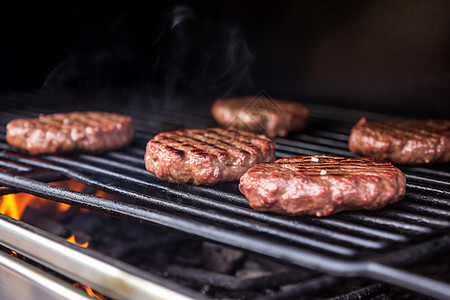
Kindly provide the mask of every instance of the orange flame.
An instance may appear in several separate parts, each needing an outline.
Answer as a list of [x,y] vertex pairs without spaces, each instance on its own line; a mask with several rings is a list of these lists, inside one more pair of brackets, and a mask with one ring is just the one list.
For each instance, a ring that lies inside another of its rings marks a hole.
[[[27,207],[30,207],[38,209],[45,205],[53,205],[58,212],[63,212],[70,208],[69,204],[59,203],[43,198],[24,193],[19,193],[17,194],[10,194],[0,197],[0,213],[11,217],[15,219],[19,220]],[[86,185],[73,180],[67,180],[49,184],[68,189],[78,191],[82,191],[85,189]],[[76,282],[73,286],[83,288],[89,296],[96,299],[105,300],[105,298],[101,293],[95,292],[88,286]],[[66,240],[85,249],[89,246],[89,241],[82,244],[76,242],[74,234]],[[17,256],[17,252],[11,250],[11,255]]]
[[11,217],[15,219],[19,220],[32,197],[26,194],[9,194],[1,197],[0,206],[0,213]]
[[66,239],[66,241],[67,241],[81,247],[86,248],[88,247],[89,243],[90,242],[86,242],[82,244],[76,242],[75,237],[73,234],[72,236]]
[[101,190],[98,190],[94,195],[99,197],[106,198],[113,200],[117,200],[121,198],[116,195],[105,192]]
[[63,212],[69,209],[70,207],[70,205],[63,203],[58,203],[57,205],[57,209],[59,212]]
[[91,287],[84,285],[80,283],[74,283],[73,286],[75,287],[79,287],[84,289],[88,295],[94,298],[98,299],[103,300],[105,299],[103,295],[99,293],[95,293],[91,288]]
[[[0,198],[0,213],[4,214],[16,219],[20,219],[23,213],[27,207],[38,209],[43,206],[52,205],[56,210],[56,211],[61,213],[69,209],[70,205],[63,203],[56,202],[43,198],[24,193],[19,193],[15,194],[11,194],[5,195]],[[80,192],[84,191],[87,186],[74,180],[66,180],[62,181],[54,182],[48,184]],[[93,195],[114,200],[120,199],[117,195],[110,194],[99,190]],[[82,209],[80,211],[86,211],[88,210]]]
[[[24,193],[19,193],[15,194],[11,194],[5,195],[0,198],[0,213],[7,215],[15,219],[19,220],[27,207],[29,207],[37,209],[45,205],[53,205],[57,212],[63,212],[69,209],[70,205],[64,203],[60,203],[56,202],[43,198]],[[79,191],[83,191],[85,188],[87,186],[74,180],[66,180],[62,181],[51,183],[50,184],[60,187],[65,188],[72,190]]]

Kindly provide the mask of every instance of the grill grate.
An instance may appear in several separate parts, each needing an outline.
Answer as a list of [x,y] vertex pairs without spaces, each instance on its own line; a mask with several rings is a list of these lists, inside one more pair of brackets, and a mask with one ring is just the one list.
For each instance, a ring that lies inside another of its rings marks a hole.
[[[450,192],[449,187],[450,169],[448,163],[429,167],[401,167],[407,177],[407,192],[404,200],[378,211],[343,212],[327,218],[303,217],[289,217],[257,212],[250,208],[246,199],[239,193],[236,182],[219,184],[213,187],[198,187],[191,185],[180,185],[161,181],[145,170],[143,158],[147,141],[157,133],[181,127],[203,128],[216,125],[209,115],[209,106],[182,107],[168,111],[162,108],[154,107],[145,111],[112,103],[89,103],[89,109],[116,111],[131,115],[136,129],[136,137],[132,145],[121,150],[97,155],[83,154],[29,156],[18,151],[5,142],[5,125],[11,119],[21,117],[36,117],[37,113],[55,113],[54,97],[25,95],[4,96],[5,107],[0,113],[0,167],[6,171],[0,173],[1,195],[23,192],[88,209],[96,212],[158,225],[257,253],[297,265],[310,268],[335,276],[358,276],[379,280],[438,298],[444,298],[450,296],[450,285],[402,270],[398,266],[409,265],[420,259],[450,249],[450,235],[444,234],[450,227]],[[336,110],[311,106],[311,121],[308,129],[285,138],[275,138],[277,158],[302,155],[319,154],[354,156],[348,151],[346,143],[351,126],[363,115],[349,110]],[[112,200],[47,184],[49,181],[72,179],[103,191],[121,196],[125,201]],[[334,277],[324,276],[307,281],[294,288],[298,290],[313,288],[320,282],[324,285],[337,281]],[[86,110],[74,101],[68,101],[64,106],[59,105],[57,111]],[[364,114],[369,118],[385,118],[390,116]]]

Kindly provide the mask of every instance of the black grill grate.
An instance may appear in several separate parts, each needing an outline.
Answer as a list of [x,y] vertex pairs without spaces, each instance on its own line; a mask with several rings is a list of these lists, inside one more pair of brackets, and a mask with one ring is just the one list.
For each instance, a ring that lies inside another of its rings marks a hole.
[[[211,187],[198,187],[191,185],[180,185],[161,181],[145,170],[143,157],[147,140],[159,132],[184,127],[202,128],[216,125],[209,114],[209,106],[179,107],[169,111],[160,107],[139,108],[111,103],[90,103],[89,107],[77,105],[75,101],[67,101],[63,106],[54,104],[54,96],[11,95],[3,98],[4,105],[0,115],[0,168],[5,171],[0,173],[1,195],[17,192],[23,192],[88,209],[100,213],[151,223],[264,255],[293,264],[317,270],[335,276],[357,276],[375,279],[439,298],[450,297],[450,285],[400,270],[397,266],[408,265],[432,255],[450,249],[450,235],[445,234],[450,227],[450,169],[448,163],[429,167],[401,167],[407,177],[407,191],[405,200],[378,211],[343,212],[327,218],[303,217],[288,217],[253,211],[238,190],[236,182],[224,183]],[[119,151],[108,152],[100,155],[80,154],[32,157],[17,151],[5,142],[5,125],[11,119],[21,117],[36,117],[38,113],[55,113],[55,106],[60,111],[93,109],[115,111],[131,115],[136,129],[136,138],[132,145]],[[363,114],[347,110],[336,110],[312,106],[312,116],[309,128],[286,138],[276,138],[276,154],[278,158],[302,155],[319,154],[354,156],[346,149],[349,130]],[[120,195],[125,201],[117,201],[52,186],[46,182],[67,179],[72,179],[112,194]],[[325,276],[306,281],[295,288],[301,291],[315,286],[320,282],[325,285],[335,281],[332,276]],[[385,118],[389,116],[372,115],[365,113],[366,118]]]

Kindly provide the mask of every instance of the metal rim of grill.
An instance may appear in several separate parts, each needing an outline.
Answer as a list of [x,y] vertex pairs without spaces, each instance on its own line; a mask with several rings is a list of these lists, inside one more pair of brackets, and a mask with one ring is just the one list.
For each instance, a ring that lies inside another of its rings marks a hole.
[[[160,108],[141,110],[110,103],[92,102],[85,108],[71,102],[61,106],[55,106],[55,96],[14,95],[3,96],[1,113],[0,167],[7,171],[0,173],[1,195],[23,192],[88,209],[92,211],[157,225],[249,251],[328,274],[316,279],[324,283],[332,281],[334,277],[364,277],[392,284],[436,298],[444,298],[450,295],[450,284],[405,271],[401,267],[450,249],[450,235],[445,233],[450,227],[450,170],[447,164],[411,167],[399,166],[405,173],[407,180],[406,198],[398,203],[376,211],[343,212],[329,217],[290,217],[253,211],[244,196],[239,193],[236,182],[224,183],[210,187],[173,184],[159,180],[144,168],[145,143],[158,133],[176,128],[204,128],[216,126],[207,106],[178,107],[168,111]],[[13,118],[36,117],[38,113],[55,113],[55,108],[62,112],[93,109],[122,113],[132,116],[136,131],[135,140],[130,146],[98,155],[80,154],[30,156],[8,145],[4,137],[6,123]],[[311,112],[309,128],[285,138],[274,138],[277,158],[305,155],[330,155],[350,157],[355,156],[348,151],[347,140],[351,128],[360,117],[383,119],[392,116],[367,113],[309,105]],[[52,186],[47,181],[72,179],[102,191],[117,195],[129,201],[121,202]],[[36,170],[46,172],[42,175],[28,175]]]

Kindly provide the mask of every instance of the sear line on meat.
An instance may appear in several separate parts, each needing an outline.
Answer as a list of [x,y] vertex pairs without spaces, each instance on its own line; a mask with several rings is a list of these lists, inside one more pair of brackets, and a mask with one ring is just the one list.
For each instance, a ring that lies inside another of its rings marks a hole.
[[155,174],[158,178],[177,183],[186,183],[191,182],[197,185],[212,185],[222,181],[235,181],[252,166],[262,162],[270,162],[275,160],[274,149],[274,142],[263,135],[257,135],[246,131],[231,129],[210,128],[208,129],[187,129],[161,133],[157,135],[147,143],[145,158],[145,165],[147,170]]
[[31,155],[44,154],[51,154],[73,152],[87,152],[96,153],[120,148],[130,143],[134,137],[134,128],[132,124],[132,119],[128,116],[107,112],[93,111],[60,113],[45,115],[41,115],[37,118],[31,118],[25,119],[23,118],[11,120],[7,125],[6,139],[9,144],[22,150],[28,151]]
[[287,136],[289,132],[304,129],[308,122],[310,113],[309,109],[300,103],[268,98],[247,96],[248,97],[220,99],[216,100],[212,105],[211,112],[216,121],[222,126],[227,127],[234,127],[255,132],[263,133],[272,138],[278,136]]
[[326,216],[345,210],[357,210],[361,209],[372,210],[381,208],[388,204],[396,202],[404,197],[406,182],[405,175],[390,163],[376,159],[364,157],[358,158],[348,158],[328,156],[302,156],[279,159],[272,163],[261,163],[251,168],[241,177],[239,188],[249,201],[250,206],[254,209],[260,211],[269,211],[289,215],[314,215],[319,217]]
[[411,165],[430,164],[437,162],[450,162],[450,120],[436,119],[418,120],[408,119],[369,121],[362,117],[352,129],[349,139],[349,148],[351,152],[390,161],[397,164]]

